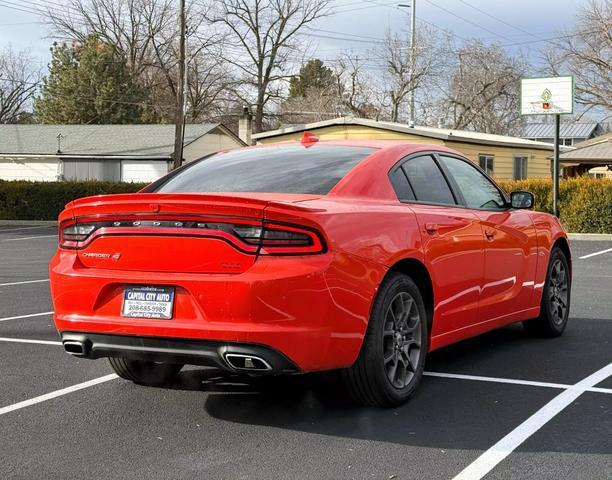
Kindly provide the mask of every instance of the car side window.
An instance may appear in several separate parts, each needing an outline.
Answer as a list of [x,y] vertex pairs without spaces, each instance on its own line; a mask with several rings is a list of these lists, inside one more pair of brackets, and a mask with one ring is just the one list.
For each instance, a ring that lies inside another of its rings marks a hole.
[[432,156],[426,155],[410,159],[403,164],[402,167],[414,192],[417,201],[431,203],[448,204],[455,205],[456,202],[449,186],[445,178]]
[[488,209],[506,209],[506,201],[496,186],[483,174],[474,166],[467,161],[461,160],[457,158],[440,155],[440,161],[448,171],[457,184],[466,202],[467,208]]
[[415,197],[411,187],[405,174],[401,167],[397,167],[389,173],[389,178],[396,193],[399,200],[402,201],[414,201]]

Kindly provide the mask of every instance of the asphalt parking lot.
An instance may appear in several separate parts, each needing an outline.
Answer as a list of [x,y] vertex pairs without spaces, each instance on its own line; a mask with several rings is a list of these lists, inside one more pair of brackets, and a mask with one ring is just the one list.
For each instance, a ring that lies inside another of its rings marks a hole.
[[428,360],[425,379],[412,401],[398,409],[384,410],[357,407],[346,400],[333,375],[315,375],[267,381],[223,375],[212,369],[185,369],[174,386],[164,389],[140,387],[114,377],[106,361],[79,360],[64,353],[52,324],[47,267],[56,246],[54,226],[0,226],[0,478],[303,479],[523,479],[612,479],[612,242],[573,241],[574,279],[570,323],[564,336],[553,340],[529,337],[518,324],[432,353]]

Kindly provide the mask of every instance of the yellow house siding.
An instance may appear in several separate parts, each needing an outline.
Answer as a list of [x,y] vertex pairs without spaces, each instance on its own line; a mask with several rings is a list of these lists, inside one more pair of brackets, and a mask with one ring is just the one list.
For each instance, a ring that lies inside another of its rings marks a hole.
[[[552,151],[508,146],[494,146],[486,144],[471,143],[456,141],[447,141],[439,139],[366,126],[346,124],[314,128],[310,130],[322,140],[359,140],[363,139],[382,140],[401,140],[436,145],[444,145],[457,151],[477,164],[479,155],[484,154],[494,155],[494,177],[501,180],[511,180],[513,176],[513,160],[515,155],[526,155],[528,159],[528,177],[532,178],[543,177],[551,177],[550,162],[548,158],[552,155]],[[263,144],[277,143],[285,141],[300,140],[303,135],[303,131],[293,133],[281,134],[270,137],[258,139],[258,143]]]
[[527,149],[520,147],[505,147],[471,144],[459,142],[447,142],[446,145],[460,152],[474,162],[478,164],[478,158],[480,154],[488,154],[494,156],[494,177],[501,180],[513,180],[513,166],[514,156],[527,156],[528,172],[528,177],[532,178],[543,177],[550,177],[550,161],[546,158],[552,154],[548,150]]
[[[311,130],[322,140],[359,140],[363,139],[382,140],[401,140],[438,145],[443,145],[443,140],[433,138],[425,137],[369,127],[356,125],[337,125],[335,126],[323,127]],[[297,132],[295,133],[281,134],[276,136],[258,139],[258,143],[263,144],[275,143],[294,140],[299,140],[303,137],[303,132]]]

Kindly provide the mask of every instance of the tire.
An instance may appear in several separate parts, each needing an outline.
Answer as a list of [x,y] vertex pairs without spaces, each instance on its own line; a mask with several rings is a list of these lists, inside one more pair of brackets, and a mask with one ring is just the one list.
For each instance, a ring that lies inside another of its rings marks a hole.
[[404,403],[414,392],[422,377],[429,340],[427,316],[421,293],[414,281],[406,275],[398,273],[390,273],[381,284],[373,306],[369,323],[359,356],[353,366],[341,372],[348,392],[355,401],[368,406],[393,407]]
[[150,386],[165,386],[173,380],[184,365],[177,364],[159,363],[153,362],[111,357],[108,360],[115,373],[122,378],[138,384]]
[[560,336],[564,331],[567,325],[569,316],[571,292],[571,282],[569,264],[564,252],[559,247],[554,247],[551,253],[547,271],[546,282],[542,294],[540,313],[539,317],[529,320],[523,322],[523,326],[528,332],[539,336],[556,337]]

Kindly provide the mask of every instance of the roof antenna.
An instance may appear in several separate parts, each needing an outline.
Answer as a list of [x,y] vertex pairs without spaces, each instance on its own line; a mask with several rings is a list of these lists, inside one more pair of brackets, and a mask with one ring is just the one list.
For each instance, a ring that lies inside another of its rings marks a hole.
[[57,136],[58,146],[57,151],[56,153],[58,154],[62,153],[61,148],[61,140],[66,137],[62,135],[60,131]]
[[301,140],[301,144],[305,147],[309,147],[313,145],[317,142],[319,141],[319,139],[316,135],[309,131],[305,131]]

